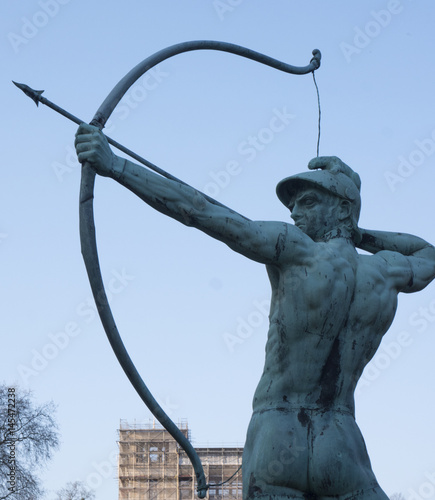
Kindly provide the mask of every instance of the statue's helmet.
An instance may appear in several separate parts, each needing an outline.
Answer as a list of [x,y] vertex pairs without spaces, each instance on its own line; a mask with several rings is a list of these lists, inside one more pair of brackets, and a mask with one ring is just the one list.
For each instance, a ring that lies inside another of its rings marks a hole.
[[281,202],[288,208],[293,197],[299,190],[305,186],[310,185],[350,202],[352,209],[352,224],[356,230],[361,208],[361,200],[360,191],[361,183],[359,175],[337,157],[317,157],[310,161],[308,165],[310,171],[294,175],[286,178],[279,182],[276,189],[277,195]]

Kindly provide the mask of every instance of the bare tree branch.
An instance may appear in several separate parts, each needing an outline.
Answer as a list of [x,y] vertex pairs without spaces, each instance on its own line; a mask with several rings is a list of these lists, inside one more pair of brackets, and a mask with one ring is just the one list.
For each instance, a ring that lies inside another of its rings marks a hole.
[[0,500],[8,499],[35,500],[42,498],[43,490],[38,477],[39,470],[51,459],[53,453],[59,446],[58,428],[54,416],[56,408],[52,401],[39,406],[34,400],[31,392],[15,388],[0,385]]
[[79,481],[69,483],[63,488],[57,492],[57,496],[56,500],[95,500],[95,493],[86,487],[83,483]]

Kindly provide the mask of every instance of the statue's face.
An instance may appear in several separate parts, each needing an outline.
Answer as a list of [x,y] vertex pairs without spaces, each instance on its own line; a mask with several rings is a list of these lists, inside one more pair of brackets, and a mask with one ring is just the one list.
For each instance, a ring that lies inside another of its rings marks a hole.
[[315,241],[320,241],[326,233],[337,227],[339,222],[337,210],[340,203],[340,199],[322,190],[307,186],[300,189],[294,196],[289,204],[289,208],[291,212],[291,217],[294,221],[296,226]]

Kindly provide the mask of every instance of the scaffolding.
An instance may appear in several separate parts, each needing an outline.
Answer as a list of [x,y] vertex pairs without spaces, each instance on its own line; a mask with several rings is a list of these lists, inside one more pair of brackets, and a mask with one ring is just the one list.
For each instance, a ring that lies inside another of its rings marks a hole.
[[[119,432],[119,454],[118,467],[119,489],[119,500],[196,500],[196,477],[188,457],[168,431],[154,423],[144,424],[129,424],[125,421],[121,421]],[[211,485],[207,493],[208,500],[242,500],[242,479],[240,467],[242,462],[243,447],[200,447],[195,449],[203,465],[207,483]],[[177,425],[182,432],[190,441],[190,432],[186,421]],[[232,478],[223,485],[217,485],[227,480]]]

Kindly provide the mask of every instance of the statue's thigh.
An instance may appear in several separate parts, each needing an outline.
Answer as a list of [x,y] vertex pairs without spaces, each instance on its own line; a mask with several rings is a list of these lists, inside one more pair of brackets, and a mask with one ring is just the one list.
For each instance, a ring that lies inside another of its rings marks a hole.
[[363,437],[353,417],[344,413],[334,412],[327,412],[322,414],[312,415],[310,440],[312,444],[312,452],[309,465],[309,483],[313,491],[322,496],[328,496],[343,495],[358,490],[364,490],[377,487],[377,482],[372,470],[369,458]]
[[298,421],[297,412],[287,412],[275,410],[254,414],[249,425],[243,457],[243,485],[244,491],[249,492],[248,498],[264,495],[278,494],[288,488],[306,492],[307,482],[308,451],[307,429]]

